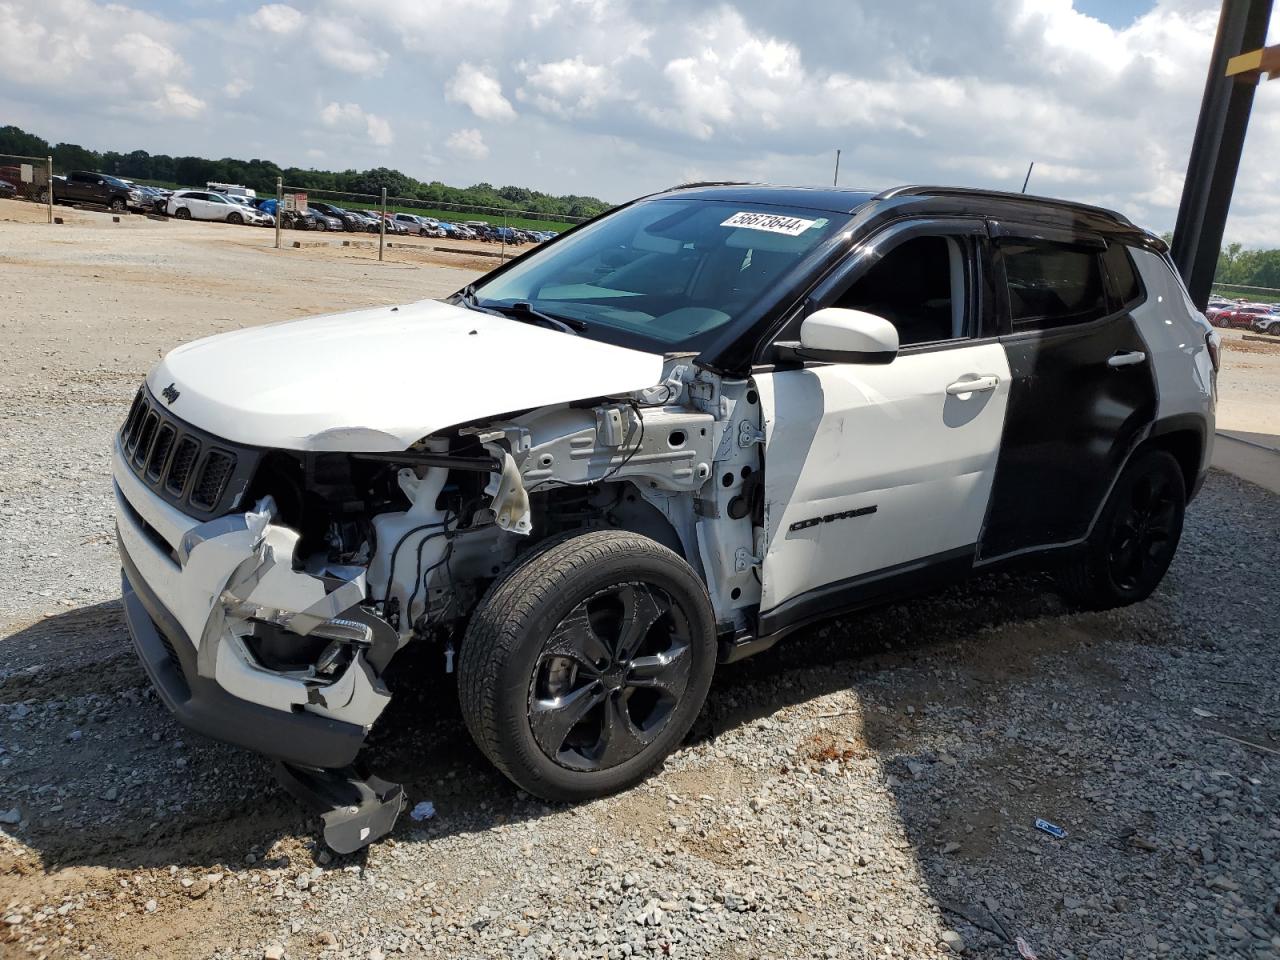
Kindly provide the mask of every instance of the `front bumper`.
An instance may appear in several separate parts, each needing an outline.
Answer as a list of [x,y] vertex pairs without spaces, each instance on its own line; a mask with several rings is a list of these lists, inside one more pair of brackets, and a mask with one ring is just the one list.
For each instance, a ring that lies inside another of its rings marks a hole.
[[136,650],[151,681],[163,703],[185,727],[212,738],[237,745],[302,767],[341,768],[352,763],[367,737],[364,727],[309,713],[276,710],[232,696],[214,680],[198,676],[193,641],[145,583],[121,540],[122,599],[126,621]]
[[[117,439],[113,461],[124,607],[133,642],[163,702],[188,728],[295,764],[312,767],[344,767],[351,762],[391,695],[379,676],[397,645],[393,630],[360,609],[366,590],[362,573],[340,583],[334,576],[316,577],[295,568],[293,552],[298,534],[269,521],[273,511],[230,515],[201,524],[160,498],[135,474]],[[357,648],[346,667],[331,677],[311,670],[275,670],[259,662],[246,638],[261,620],[283,624],[287,635],[326,637],[325,627],[338,617],[363,617],[381,631],[372,645]]]

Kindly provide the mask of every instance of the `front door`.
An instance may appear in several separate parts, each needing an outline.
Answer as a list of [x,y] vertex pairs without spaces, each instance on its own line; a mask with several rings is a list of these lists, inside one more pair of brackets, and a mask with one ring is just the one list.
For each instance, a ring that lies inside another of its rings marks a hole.
[[1107,249],[1101,238],[1055,233],[1039,227],[1020,233],[1018,227],[1002,224],[995,249],[1006,279],[1004,346],[1013,378],[1007,419],[989,514],[980,549],[981,560],[990,560],[1017,552],[1074,543],[1086,536],[1127,456],[1154,418],[1156,403],[1154,376],[1145,344],[1128,309],[1139,302],[1115,285],[1108,291],[1107,277],[1132,268],[1120,244]]
[[[898,329],[901,348],[896,360],[886,365],[832,363],[756,372],[765,423],[765,549],[762,568],[762,627],[829,611],[896,575],[936,565],[971,565],[988,504],[1008,398],[1010,375],[1005,353],[989,324],[993,315],[986,284],[985,225],[972,221],[901,225],[873,238],[852,255],[849,266],[817,291],[806,306],[806,313],[827,306],[858,308],[890,320]],[[779,339],[795,338],[795,328]]]

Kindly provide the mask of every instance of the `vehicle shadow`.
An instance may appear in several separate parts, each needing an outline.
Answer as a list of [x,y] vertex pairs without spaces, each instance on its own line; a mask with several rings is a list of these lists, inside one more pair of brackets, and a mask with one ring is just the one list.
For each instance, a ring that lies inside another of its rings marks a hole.
[[[183,730],[158,701],[134,653],[118,603],[107,602],[42,619],[0,640],[9,650],[39,650],[38,664],[0,673],[0,795],[19,810],[23,822],[9,830],[38,853],[46,870],[74,864],[124,868],[168,866],[239,869],[258,864],[279,840],[300,836],[317,844],[320,826],[274,780],[270,761]],[[929,656],[932,648],[956,643],[982,629],[1035,618],[1060,609],[1042,577],[986,577],[931,597],[875,610],[799,632],[772,650],[745,662],[721,667],[689,744],[704,743],[782,708],[857,686],[862,680]],[[558,809],[524,795],[496,772],[473,745],[459,713],[452,678],[443,673],[444,652],[426,647],[396,663],[398,692],[365,751],[365,763],[382,777],[404,783],[409,800],[431,799],[441,815],[422,825],[403,815],[393,835],[405,843],[537,818]],[[336,860],[359,863],[363,853]]]

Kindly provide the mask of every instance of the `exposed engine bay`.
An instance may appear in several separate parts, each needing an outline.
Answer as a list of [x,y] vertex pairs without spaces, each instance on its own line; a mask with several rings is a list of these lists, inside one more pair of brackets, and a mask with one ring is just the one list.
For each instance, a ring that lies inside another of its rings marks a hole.
[[[568,532],[608,527],[641,534],[675,551],[703,576],[715,613],[718,633],[726,643],[749,633],[760,597],[759,560],[764,522],[761,468],[762,427],[757,393],[746,380],[725,380],[677,356],[666,361],[662,383],[631,394],[557,406],[459,426],[423,439],[404,452],[352,453],[268,451],[239,502],[252,506],[187,530],[177,555],[185,583],[204,583],[216,597],[212,610],[198,605],[189,615],[199,623],[198,670],[234,696],[275,710],[310,713],[370,729],[392,697],[383,675],[395,654],[410,643],[430,646],[429,661],[451,674],[470,613],[486,590],[540,543]],[[287,785],[320,809],[312,773],[291,768]],[[348,832],[333,845],[357,846],[377,837]],[[387,830],[395,819],[376,801]],[[328,807],[358,808],[335,799]]]
[[[725,381],[680,359],[669,361],[664,382],[636,395],[552,408],[458,428],[426,439],[404,453],[356,454],[274,452],[265,459],[247,493],[246,536],[258,538],[257,560],[231,579],[222,596],[222,612],[252,667],[243,677],[220,673],[230,691],[262,703],[318,711],[365,725],[374,722],[390,695],[376,679],[397,650],[411,642],[438,645],[441,667],[450,673],[467,614],[487,587],[537,543],[565,532],[606,526],[641,533],[675,550],[704,575],[722,636],[744,632],[760,594],[757,564],[763,512],[760,467],[761,426],[758,400],[747,381]],[[201,525],[206,537],[236,516]]]

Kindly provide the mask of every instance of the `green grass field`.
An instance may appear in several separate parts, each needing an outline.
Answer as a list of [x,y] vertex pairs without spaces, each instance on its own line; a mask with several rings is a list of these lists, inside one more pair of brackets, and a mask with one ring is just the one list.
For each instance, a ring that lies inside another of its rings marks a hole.
[[1254,289],[1250,289],[1227,284],[1215,283],[1212,287],[1212,293],[1232,299],[1244,298],[1254,303],[1275,303],[1280,302],[1280,293],[1269,293]]

